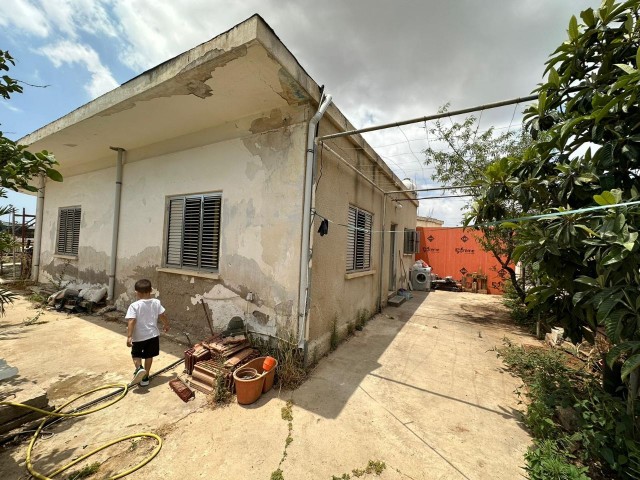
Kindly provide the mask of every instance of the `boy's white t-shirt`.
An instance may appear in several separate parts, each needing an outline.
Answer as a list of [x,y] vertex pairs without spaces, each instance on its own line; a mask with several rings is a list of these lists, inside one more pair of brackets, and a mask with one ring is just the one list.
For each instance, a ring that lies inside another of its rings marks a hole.
[[136,321],[132,337],[132,342],[140,342],[160,335],[157,324],[159,315],[165,312],[165,308],[163,307],[158,299],[153,298],[151,299],[140,299],[130,305],[126,315],[126,319],[136,319]]

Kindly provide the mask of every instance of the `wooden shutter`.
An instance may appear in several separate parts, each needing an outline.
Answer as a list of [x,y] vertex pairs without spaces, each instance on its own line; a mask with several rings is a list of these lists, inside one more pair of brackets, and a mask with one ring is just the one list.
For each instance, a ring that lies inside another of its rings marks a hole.
[[178,198],[169,200],[168,225],[167,238],[166,265],[181,266],[182,250],[182,237],[184,213],[184,198]]
[[221,197],[217,195],[215,196],[203,196],[203,203],[202,235],[201,246],[201,267],[207,269],[217,269],[219,264],[219,251],[220,235],[221,213]]
[[79,237],[81,218],[81,208],[77,208],[72,210],[73,214],[72,226],[71,245],[70,253],[77,256],[79,248]]

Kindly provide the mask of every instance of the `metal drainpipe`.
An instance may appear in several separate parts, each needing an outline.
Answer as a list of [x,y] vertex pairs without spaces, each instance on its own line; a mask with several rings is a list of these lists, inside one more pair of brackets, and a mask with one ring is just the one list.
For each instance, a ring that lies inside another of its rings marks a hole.
[[44,175],[40,175],[39,180],[39,186],[37,195],[36,214],[36,222],[34,236],[34,242],[32,256],[32,269],[31,278],[36,284],[39,280],[39,273],[40,259],[42,235],[43,217],[45,190],[45,179]]
[[110,259],[109,281],[107,301],[113,301],[114,295],[116,271],[117,259],[117,249],[119,229],[120,211],[121,200],[122,180],[123,160],[125,149],[118,147],[110,147],[111,150],[117,151],[115,192],[114,213],[111,254]]
[[[379,307],[378,313],[382,313],[383,286],[383,278],[384,256],[385,240],[386,210],[387,200],[386,202],[387,195],[385,192],[383,195],[383,211],[382,220],[380,248],[380,263],[379,270],[380,274],[379,283],[379,294],[378,298],[379,303],[378,307]],[[391,252],[392,255],[395,255],[395,252]],[[391,272],[388,274],[391,275]]]
[[332,99],[332,95],[326,95],[321,101],[318,110],[309,122],[308,131],[306,155],[305,181],[303,211],[302,240],[301,250],[298,315],[298,348],[304,348],[306,343],[306,326],[309,298],[309,288],[310,268],[309,264],[311,256],[310,248],[311,201],[313,182],[313,173],[315,161],[315,155],[316,151],[315,147],[316,127],[318,123],[331,103]]

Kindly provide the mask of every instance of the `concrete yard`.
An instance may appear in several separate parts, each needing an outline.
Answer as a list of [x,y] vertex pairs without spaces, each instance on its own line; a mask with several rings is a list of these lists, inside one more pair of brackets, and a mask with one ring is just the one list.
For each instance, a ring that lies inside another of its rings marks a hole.
[[[135,388],[120,402],[100,412],[50,427],[53,436],[37,442],[33,462],[43,474],[110,440],[136,432],[156,432],[164,438],[164,446],[154,461],[128,477],[134,479],[183,479],[188,478],[269,479],[282,460],[289,423],[281,418],[281,410],[289,399],[293,400],[291,441],[280,468],[285,479],[329,479],[365,467],[370,460],[385,462],[386,468],[378,478],[373,473],[360,478],[403,479],[524,479],[523,455],[531,441],[520,420],[515,390],[521,382],[507,373],[492,348],[501,345],[504,336],[521,343],[537,342],[509,324],[500,297],[438,291],[430,293],[414,292],[415,297],[398,308],[388,308],[318,364],[307,381],[297,391],[271,391],[249,408],[233,404],[212,409],[202,394],[186,405],[170,390],[166,382],[182,371],[182,366],[155,379],[149,389]],[[38,313],[22,298],[0,320],[0,358],[19,373],[1,384],[13,387],[19,401],[21,385],[31,382],[48,391],[50,400],[57,405],[76,394],[102,384],[128,381],[132,372],[123,324],[94,317],[80,317],[47,311],[29,326],[23,322]],[[122,470],[141,461],[151,449],[153,442],[129,440],[91,458],[103,463],[95,479]],[[0,448],[0,478],[29,479],[24,463],[28,436],[24,442]],[[178,359],[185,347],[163,338],[156,369]]]

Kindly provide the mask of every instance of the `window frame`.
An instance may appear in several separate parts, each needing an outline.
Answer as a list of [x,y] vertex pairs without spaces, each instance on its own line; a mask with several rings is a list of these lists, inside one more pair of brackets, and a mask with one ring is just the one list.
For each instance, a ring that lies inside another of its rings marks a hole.
[[[55,250],[56,255],[72,257],[78,257],[80,235],[82,216],[82,209],[81,205],[59,207],[58,210],[56,239]],[[71,227],[71,242],[70,249],[68,244],[69,236],[66,230],[67,226],[66,224],[64,233],[65,239],[62,241],[62,220],[63,212],[68,212],[73,210],[74,214],[74,218]],[[60,243],[64,243],[64,250],[60,250]],[[77,224],[77,231],[74,230]],[[78,218],[75,217],[77,211]]]
[[419,253],[419,245],[420,241],[419,232],[415,229],[404,228],[403,254],[408,255]]
[[[373,237],[372,233],[374,220],[374,214],[351,203],[348,208],[347,223],[348,227],[347,232],[345,267],[348,274],[354,273],[372,271]],[[357,227],[360,215],[362,215],[364,224],[366,229],[367,222],[369,222],[369,227],[368,231],[356,230],[363,227]],[[361,238],[362,243],[361,250],[363,251],[359,254],[363,257],[359,259],[358,244]],[[354,213],[355,225],[351,224],[352,210]],[[363,266],[358,268],[358,263]],[[368,257],[365,257],[368,251]]]
[[[184,271],[212,273],[219,273],[221,245],[223,199],[221,190],[212,192],[194,193],[165,196],[165,222],[163,232],[163,242],[162,267],[166,269],[174,269]],[[197,244],[197,265],[185,264],[185,222],[188,199],[200,199],[200,208]],[[218,210],[218,217],[212,219],[212,227],[218,227],[211,234],[211,241],[218,250],[211,253],[211,262],[213,266],[203,266],[202,251],[203,238],[205,198],[216,198],[219,204],[209,207]],[[180,236],[179,247],[180,263],[170,263],[169,257],[172,246],[170,241],[172,212],[171,213],[171,202],[175,200],[182,200],[182,209],[180,221]]]

